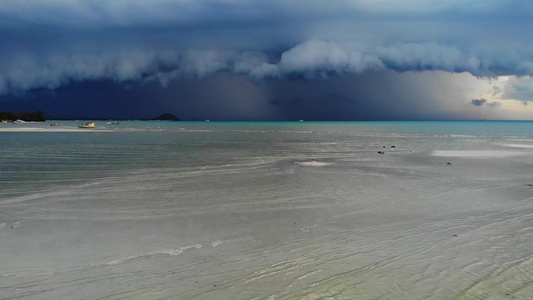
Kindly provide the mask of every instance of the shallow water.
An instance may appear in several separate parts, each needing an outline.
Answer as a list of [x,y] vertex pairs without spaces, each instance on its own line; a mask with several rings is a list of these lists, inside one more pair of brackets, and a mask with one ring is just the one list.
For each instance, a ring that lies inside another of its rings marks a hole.
[[[389,299],[528,299],[533,293],[533,122],[283,122],[261,123],[208,122],[122,122],[121,126],[97,122],[97,129],[77,130],[74,122],[64,121],[52,128],[46,123],[0,124],[0,257],[0,299],[165,299]],[[486,156],[487,153],[519,153],[515,155]],[[1,131],[15,128],[29,128],[25,131]]]

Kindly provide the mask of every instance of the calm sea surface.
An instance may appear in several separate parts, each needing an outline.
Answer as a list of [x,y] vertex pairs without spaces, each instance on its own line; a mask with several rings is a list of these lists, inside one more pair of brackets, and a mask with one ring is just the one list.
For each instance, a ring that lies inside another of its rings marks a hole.
[[[186,170],[192,168],[211,167],[252,162],[267,158],[309,158],[325,156],[355,156],[373,152],[382,145],[402,144],[404,150],[419,151],[438,149],[474,149],[479,146],[492,149],[506,143],[531,145],[533,141],[533,122],[313,122],[152,122],[134,121],[113,125],[98,121],[96,129],[67,132],[0,132],[0,192],[4,194],[28,192],[23,188],[33,188],[37,186],[120,175],[127,171],[173,168]],[[45,130],[76,129],[76,122],[58,121],[59,127],[50,127],[48,123],[0,124],[0,129],[21,128],[41,128]]]

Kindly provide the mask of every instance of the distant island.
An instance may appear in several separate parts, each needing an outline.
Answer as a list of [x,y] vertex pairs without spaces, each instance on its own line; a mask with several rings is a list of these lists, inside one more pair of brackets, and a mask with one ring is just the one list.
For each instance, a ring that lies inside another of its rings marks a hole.
[[181,119],[170,113],[165,113],[157,117],[152,119],[152,120],[167,121],[181,121]]
[[38,110],[34,112],[6,112],[0,111],[0,121],[5,122],[13,122],[19,120],[27,122],[44,122],[45,120],[44,112],[40,110]]

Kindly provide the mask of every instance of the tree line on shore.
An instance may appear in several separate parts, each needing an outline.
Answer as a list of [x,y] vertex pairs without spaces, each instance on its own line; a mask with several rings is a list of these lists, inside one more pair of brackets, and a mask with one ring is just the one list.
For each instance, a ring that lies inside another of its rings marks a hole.
[[28,122],[44,122],[45,120],[44,112],[40,110],[38,110],[34,112],[6,112],[0,111],[0,120],[3,121],[11,121],[20,120]]

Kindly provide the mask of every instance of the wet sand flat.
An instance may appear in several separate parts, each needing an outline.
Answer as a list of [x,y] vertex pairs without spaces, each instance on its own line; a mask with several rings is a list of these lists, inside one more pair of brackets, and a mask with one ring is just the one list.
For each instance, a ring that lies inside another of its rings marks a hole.
[[[33,180],[38,185],[2,186],[0,197],[0,299],[388,299],[529,299],[533,293],[533,201],[532,152],[521,148],[521,155],[497,155],[481,160],[464,152],[437,152],[448,150],[436,147],[431,151],[417,151],[414,144],[396,139],[365,144],[357,153],[352,141],[326,144],[321,140],[305,144],[301,149],[313,148],[310,154],[302,150],[258,152],[255,148],[249,152],[246,160],[227,161],[218,165],[174,166],[167,161],[166,169],[139,165],[117,172],[85,179]],[[231,144],[232,151],[242,151],[243,143]],[[394,141],[396,148],[387,147],[383,155],[376,152]],[[167,139],[146,149],[155,149],[169,143]],[[476,152],[499,150],[480,147]],[[106,137],[97,134],[99,142]],[[123,152],[134,157],[139,154]]]
[[[513,156],[529,155],[529,153],[524,151],[520,152],[521,151],[503,150],[436,150],[431,154],[435,156],[451,157],[478,158],[503,158]],[[522,148],[527,148],[526,146]]]

